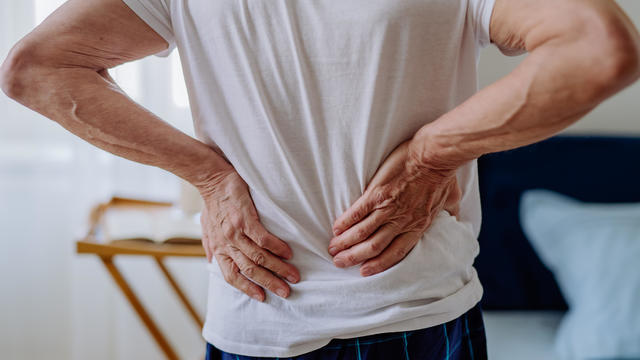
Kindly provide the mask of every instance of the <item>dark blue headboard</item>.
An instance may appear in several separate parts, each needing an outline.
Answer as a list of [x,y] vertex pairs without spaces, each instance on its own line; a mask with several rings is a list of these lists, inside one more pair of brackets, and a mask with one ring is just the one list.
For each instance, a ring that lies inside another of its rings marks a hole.
[[485,309],[551,309],[566,310],[566,304],[551,273],[543,266],[523,234],[518,217],[518,206],[521,193],[526,189],[543,188],[559,192],[588,202],[640,202],[640,138],[629,137],[575,136],[557,136],[532,145],[504,152],[486,155],[478,159],[479,178],[483,216],[483,222],[479,238],[480,251],[475,264],[485,291],[482,304]]

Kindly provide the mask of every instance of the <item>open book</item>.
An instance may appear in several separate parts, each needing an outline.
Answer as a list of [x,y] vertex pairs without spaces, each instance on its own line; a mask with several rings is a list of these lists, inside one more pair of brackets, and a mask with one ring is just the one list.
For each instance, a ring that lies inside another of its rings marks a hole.
[[137,240],[161,243],[180,243],[197,244],[201,242],[202,232],[198,214],[194,215],[187,215],[178,208],[166,206],[153,209],[129,207],[125,208],[108,208],[102,218],[102,228],[104,236],[107,241],[130,240]]

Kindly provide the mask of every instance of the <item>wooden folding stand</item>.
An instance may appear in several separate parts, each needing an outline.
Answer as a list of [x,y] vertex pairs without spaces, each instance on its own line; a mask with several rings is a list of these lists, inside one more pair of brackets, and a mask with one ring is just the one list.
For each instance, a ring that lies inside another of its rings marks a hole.
[[172,203],[141,200],[113,197],[109,202],[99,204],[91,210],[89,231],[86,236],[76,242],[78,254],[93,254],[98,256],[149,332],[168,359],[178,359],[177,355],[144,306],[133,291],[115,264],[113,260],[116,255],[144,256],[152,256],[178,297],[200,329],[203,327],[203,322],[173,276],[163,262],[163,258],[172,256],[181,257],[205,257],[205,252],[200,244],[161,244],[132,240],[128,241],[122,240],[110,242],[100,242],[97,235],[100,230],[101,217],[108,208],[118,207],[144,209],[149,209],[172,206]]

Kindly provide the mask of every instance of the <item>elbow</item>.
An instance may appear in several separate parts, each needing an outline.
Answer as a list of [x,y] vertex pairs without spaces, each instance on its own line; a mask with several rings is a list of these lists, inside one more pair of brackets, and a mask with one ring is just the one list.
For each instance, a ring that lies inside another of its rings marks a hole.
[[9,55],[0,66],[0,87],[5,94],[6,95],[11,98],[14,99],[19,91],[19,86],[17,83],[17,79],[14,62],[15,62],[10,53]]
[[24,96],[28,84],[32,82],[28,80],[33,68],[35,56],[32,50],[22,42],[18,42],[10,51],[0,67],[0,87],[5,94],[12,99],[17,100]]
[[640,75],[640,47],[638,39],[630,34],[616,34],[611,36],[610,45],[606,47],[607,51],[603,53],[601,76],[601,84],[603,88],[612,90],[614,91],[626,86],[637,80]]
[[640,77],[640,38],[635,28],[621,19],[617,18],[601,19],[598,27],[600,31],[587,35],[585,42],[589,44],[590,51],[588,56],[591,69],[587,72],[590,76],[595,101],[601,101],[634,82]]

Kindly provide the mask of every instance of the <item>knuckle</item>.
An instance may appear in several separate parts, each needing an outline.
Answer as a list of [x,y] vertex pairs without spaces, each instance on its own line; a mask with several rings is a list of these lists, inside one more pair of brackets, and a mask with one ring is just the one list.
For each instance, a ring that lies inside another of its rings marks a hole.
[[357,239],[359,240],[363,240],[367,237],[368,233],[363,227],[361,227],[357,229],[355,233]]
[[346,255],[346,259],[348,263],[357,263],[358,261],[356,254],[350,253]]
[[361,209],[357,209],[351,214],[351,218],[352,222],[357,222],[362,216],[363,211]]
[[267,236],[263,235],[261,235],[256,237],[255,242],[258,246],[263,247],[265,247],[268,243],[268,241]]
[[217,255],[226,255],[224,250],[223,247],[217,246],[216,247],[215,245],[210,247],[213,253]]
[[406,255],[406,251],[405,248],[402,247],[395,249],[393,252],[394,257],[398,259],[402,259]]
[[274,289],[274,291],[276,287],[275,286],[276,284],[274,280],[270,278],[265,278],[261,283],[264,287],[270,289]]
[[379,242],[372,241],[369,245],[369,249],[371,253],[378,254],[381,250],[381,244],[377,243]]
[[257,251],[251,255],[251,258],[254,263],[259,266],[264,266],[266,262],[266,258],[265,254],[259,251]]
[[227,244],[224,246],[220,247],[221,249],[220,251],[221,253],[232,254],[239,252],[239,249],[232,244]]
[[391,207],[392,204],[397,200],[395,196],[394,195],[388,192],[383,192],[381,196],[384,197],[377,201],[376,204],[375,208],[378,209],[385,209]]
[[376,204],[380,204],[384,202],[386,200],[387,196],[387,194],[385,190],[383,189],[377,189],[373,191],[372,196],[373,194],[373,199]]
[[235,282],[236,277],[236,273],[233,271],[223,271],[223,275],[224,279],[226,282],[231,284]]
[[245,266],[242,270],[242,273],[246,276],[250,278],[253,278],[257,273],[257,268],[256,266],[248,265],[249,266]]

